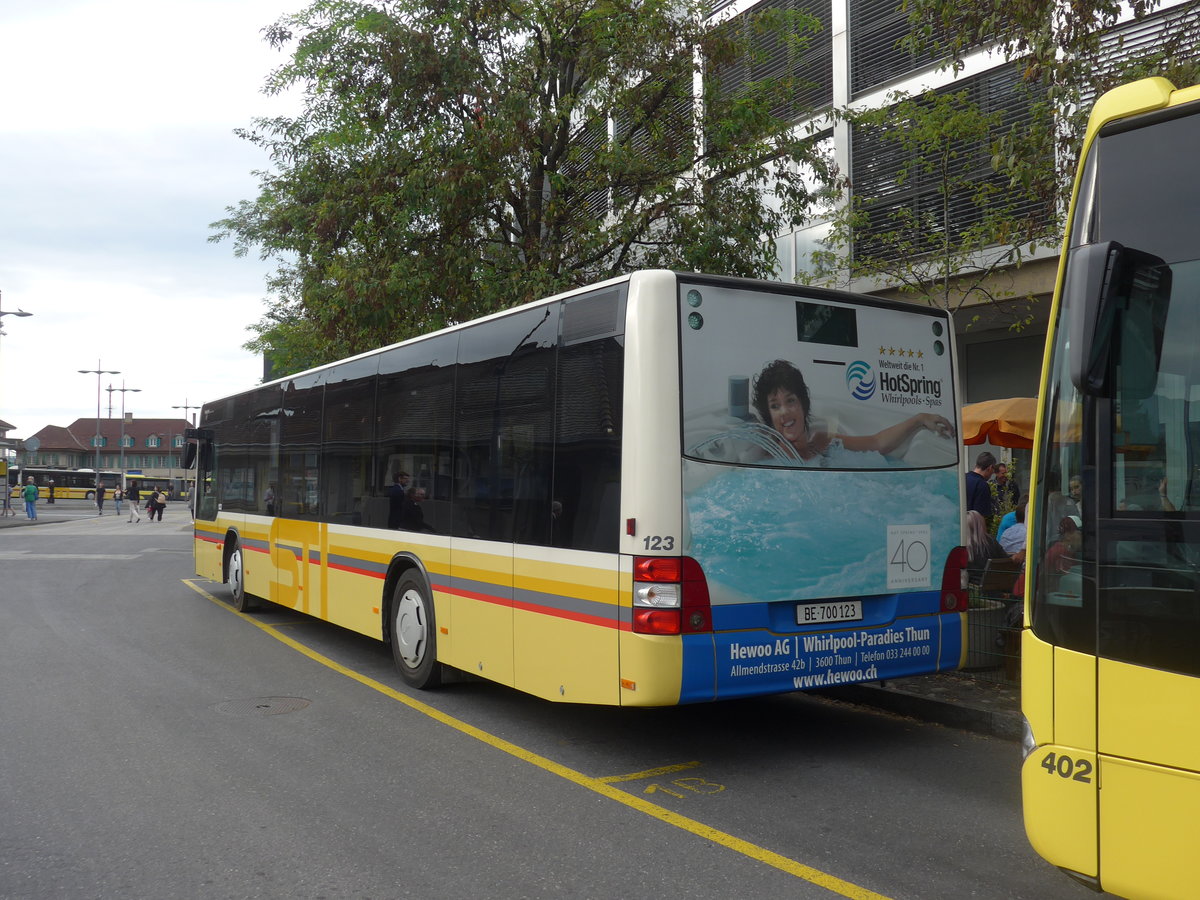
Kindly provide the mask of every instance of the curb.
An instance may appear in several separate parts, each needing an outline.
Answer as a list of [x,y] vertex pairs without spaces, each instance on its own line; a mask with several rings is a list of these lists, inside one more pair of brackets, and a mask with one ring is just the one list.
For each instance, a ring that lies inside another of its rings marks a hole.
[[812,692],[838,701],[873,707],[906,716],[972,732],[1013,741],[1020,741],[1022,732],[1021,715],[1018,711],[986,709],[973,706],[946,702],[883,686],[865,685],[851,685]]

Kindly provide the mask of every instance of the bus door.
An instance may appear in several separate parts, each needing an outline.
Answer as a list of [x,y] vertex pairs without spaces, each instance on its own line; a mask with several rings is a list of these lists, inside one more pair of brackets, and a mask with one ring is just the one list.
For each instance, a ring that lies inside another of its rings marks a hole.
[[[1036,641],[1026,641],[1036,664],[1052,667],[1052,680],[1032,670],[1030,691],[1053,683],[1053,696],[1040,699],[1052,709],[1053,736],[1025,762],[1027,820],[1040,823],[1030,841],[1061,866],[1099,878],[1104,889],[1120,895],[1183,896],[1192,892],[1194,829],[1188,811],[1200,808],[1200,643],[1200,363],[1194,354],[1200,334],[1198,283],[1181,292],[1180,270],[1149,254],[1099,245],[1095,257],[1122,291],[1092,310],[1099,335],[1083,347],[1101,347],[1069,373],[1070,353],[1060,353],[1046,406],[1050,441],[1042,450],[1034,542],[1037,551],[1031,626]],[[1092,318],[1084,308],[1068,310],[1076,318]],[[1068,270],[1066,295],[1079,272]]]
[[324,581],[325,525],[321,524],[320,457],[325,373],[295,376],[280,387],[280,444],[278,477],[273,482],[272,495],[271,551],[275,569],[270,599],[274,603],[324,618],[328,618],[323,588]]
[[1097,469],[1096,568],[1097,722],[1100,875],[1103,888],[1120,895],[1185,896],[1195,891],[1194,827],[1190,812],[1200,808],[1200,638],[1200,460],[1200,367],[1194,351],[1200,338],[1195,306],[1200,300],[1199,266],[1168,264],[1161,258],[1126,250],[1132,258],[1128,305],[1114,321],[1115,340],[1109,372],[1110,400],[1097,402]]

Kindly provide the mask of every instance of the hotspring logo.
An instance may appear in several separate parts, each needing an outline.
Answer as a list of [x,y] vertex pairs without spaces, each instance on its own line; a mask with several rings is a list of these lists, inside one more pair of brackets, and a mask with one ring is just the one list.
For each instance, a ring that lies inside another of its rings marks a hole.
[[859,400],[867,400],[874,396],[877,388],[877,382],[872,367],[864,361],[859,360],[852,363],[848,366],[846,374],[846,382],[852,396]]

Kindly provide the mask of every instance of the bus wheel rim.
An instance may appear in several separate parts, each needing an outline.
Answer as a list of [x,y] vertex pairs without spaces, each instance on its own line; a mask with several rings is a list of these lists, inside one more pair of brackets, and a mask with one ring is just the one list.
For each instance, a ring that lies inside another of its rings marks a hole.
[[428,641],[428,619],[423,596],[415,587],[409,587],[401,595],[397,604],[395,622],[398,649],[402,660],[411,668],[417,668],[424,658]]

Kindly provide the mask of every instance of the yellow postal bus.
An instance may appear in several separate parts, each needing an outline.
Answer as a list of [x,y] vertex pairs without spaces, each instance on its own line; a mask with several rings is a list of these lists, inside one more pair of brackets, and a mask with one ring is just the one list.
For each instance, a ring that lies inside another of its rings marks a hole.
[[552,700],[615,705],[664,705],[820,687],[956,668],[963,658],[966,602],[953,329],[945,312],[848,294],[761,282],[647,270],[279,380],[205,406],[190,439],[198,450],[195,556],[198,574],[229,585],[239,609],[262,598],[391,643],[399,672],[415,687],[432,686],[449,666]]
[[1027,834],[1040,855],[1092,886],[1125,897],[1184,898],[1200,897],[1200,856],[1196,855],[1200,800],[1200,353],[1200,175],[1200,86],[1179,90],[1159,77],[1127,85],[1102,96],[1092,112],[1076,185],[1051,323],[1034,466],[1034,493],[1023,641],[1023,709],[1027,725],[1022,781]]

